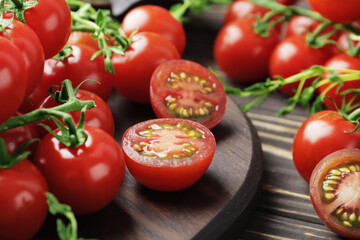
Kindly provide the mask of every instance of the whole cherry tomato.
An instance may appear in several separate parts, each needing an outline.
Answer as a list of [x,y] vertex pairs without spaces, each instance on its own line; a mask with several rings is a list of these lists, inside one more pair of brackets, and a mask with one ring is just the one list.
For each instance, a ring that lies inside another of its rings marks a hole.
[[178,51],[170,41],[158,34],[150,32],[141,32],[134,35],[131,44],[127,50],[126,50],[124,55],[113,54],[112,60],[115,71],[115,75],[113,84],[118,93],[122,95],[126,98],[134,102],[147,104],[150,103],[150,98],[149,94],[150,82],[152,74],[158,65],[168,60],[180,58]]
[[238,19],[227,24],[222,28],[216,37],[214,48],[214,55],[216,62],[222,71],[232,80],[245,83],[251,83],[265,80],[268,75],[268,68],[271,52],[279,41],[279,35],[277,31],[273,29],[270,29],[268,37],[262,37],[254,32],[251,21],[247,19]]
[[76,45],[81,44],[86,45],[95,49],[95,50],[99,50],[99,46],[97,40],[96,40],[92,37],[92,33],[88,32],[76,31],[72,31],[69,38],[67,43],[70,45]]
[[162,7],[154,5],[143,5],[134,8],[127,13],[123,18],[121,26],[127,36],[131,36],[129,35],[136,30],[139,30],[139,32],[152,32],[157,33],[163,36],[173,43],[177,49],[180,55],[183,53],[185,47],[186,41],[185,31],[181,22],[174,18],[168,10]]
[[286,26],[285,31],[285,38],[287,38],[294,35],[303,35],[307,33],[311,28],[313,26],[317,24],[318,22],[314,19],[306,16],[298,15],[297,15],[292,17]]
[[12,24],[5,28],[6,32],[0,32],[0,37],[4,37],[11,38],[14,44],[20,49],[22,53],[28,70],[27,73],[27,77],[26,90],[25,97],[31,94],[40,82],[43,73],[44,67],[44,54],[42,46],[40,41],[38,37],[34,31],[22,22],[13,19]]
[[360,200],[358,191],[360,166],[360,150],[356,148],[351,149],[345,149],[336,151],[323,158],[316,166],[311,176],[310,183],[310,195],[314,208],[324,224],[336,233],[344,237],[355,239],[360,239],[360,231],[358,227],[358,220],[359,216],[358,209],[358,205]]
[[91,61],[91,57],[95,50],[89,46],[78,44],[80,45],[70,45],[72,48],[72,54],[62,62],[61,60],[49,59],[45,61],[44,72],[40,83],[33,93],[28,97],[26,102],[24,102],[19,112],[25,113],[35,109],[43,102],[45,98],[49,96],[48,90],[52,85],[60,86],[65,79],[69,79],[71,81],[74,88],[85,80],[90,79],[98,82],[87,81],[82,84],[80,88],[81,89],[93,92],[102,98],[107,101],[110,96],[112,89],[111,79],[114,76],[110,73],[106,72],[103,59],[101,56]]
[[9,168],[0,168],[0,239],[22,240],[26,239],[30,239],[39,231],[47,216],[48,210],[47,200],[45,195],[48,190],[46,181],[40,171],[36,168],[34,164],[26,159]]
[[308,182],[309,182],[311,174],[317,163],[319,163],[321,159],[331,153],[341,149],[352,148],[360,148],[360,130],[350,133],[350,132],[354,130],[356,125],[346,120],[335,111],[325,110],[327,111],[321,111],[310,116],[301,126],[298,130],[294,138],[293,147],[293,161],[300,175]]
[[[322,49],[317,49],[309,47],[306,42],[304,36],[295,35],[285,39],[280,42],[276,47],[272,53],[269,66],[270,72],[272,77],[279,76],[286,78],[295,74],[299,73],[303,70],[307,69],[313,65],[321,65],[325,63],[330,56],[326,50]],[[289,96],[293,96],[295,91],[298,86],[298,82],[285,85],[280,89],[285,95]],[[313,78],[306,80],[304,87],[308,87],[312,84]]]
[[[92,127],[99,128],[107,132],[111,135],[114,135],[115,125],[113,116],[111,111],[109,107],[103,99],[98,96],[94,93],[84,90],[79,89],[75,95],[77,99],[85,101],[86,100],[93,100],[95,104],[95,107],[86,111],[85,116],[85,124]],[[38,108],[50,108],[58,105],[52,96],[48,96],[41,104]],[[81,111],[77,111],[69,113],[72,115],[73,119],[76,124],[80,121]],[[53,130],[57,128],[56,124],[51,120],[45,120],[43,123],[51,127]],[[45,136],[48,132],[43,128],[39,126],[38,129],[41,138]]]
[[248,0],[235,0],[228,6],[225,15],[224,20],[224,24],[226,24],[234,20],[247,18],[248,19],[253,18],[259,15],[262,17],[268,12],[269,12],[269,9],[260,6]]
[[320,13],[323,17],[327,18],[332,21],[340,23],[350,23],[356,21],[360,19],[360,2],[357,0],[344,0],[340,1],[336,0],[326,0],[328,1],[320,0],[307,0],[311,7],[316,11]]
[[16,45],[6,38],[0,37],[0,87],[0,124],[4,122],[16,112],[23,100],[26,89],[27,79],[27,70],[25,62],[23,55]]
[[125,172],[125,164],[122,151],[117,143],[112,136],[100,129],[94,128],[89,126],[85,126],[85,130],[88,135],[87,141],[78,147],[74,148],[70,148],[59,142],[54,136],[49,133],[40,143],[35,154],[34,161],[44,176],[48,184],[50,191],[57,197],[60,202],[67,204],[71,207],[74,213],[81,215],[94,213],[102,209],[114,199],[122,184]]
[[191,186],[203,175],[208,168],[214,155],[216,145],[214,136],[209,129],[199,123],[193,121],[176,118],[160,118],[150,120],[136,124],[128,129],[123,136],[122,145],[125,157],[127,167],[134,178],[142,184],[147,187],[154,190],[171,192],[181,190]]
[[[358,80],[350,81],[343,82],[342,87],[337,86],[329,90],[327,90],[330,84],[329,83],[322,85],[318,88],[319,92],[325,94],[325,96],[329,97],[333,100],[326,98],[324,100],[324,104],[326,108],[332,110],[341,109],[343,104],[343,100],[345,99],[345,103],[352,101],[352,105],[358,103],[359,99],[360,98],[353,93],[349,93],[345,95],[340,94],[344,91],[352,89],[360,89],[360,77]],[[331,58],[326,62],[324,66],[329,68],[340,69],[347,69],[360,70],[360,58],[350,56],[346,54],[341,54],[335,56]],[[335,101],[335,106],[334,104]]]
[[206,68],[201,65],[191,61],[185,60],[171,60],[159,65],[153,73],[150,85],[150,96],[153,109],[158,118],[164,118],[174,117],[192,120],[199,122],[210,129],[216,126],[222,119],[225,113],[226,107],[226,94],[222,84],[216,75]]

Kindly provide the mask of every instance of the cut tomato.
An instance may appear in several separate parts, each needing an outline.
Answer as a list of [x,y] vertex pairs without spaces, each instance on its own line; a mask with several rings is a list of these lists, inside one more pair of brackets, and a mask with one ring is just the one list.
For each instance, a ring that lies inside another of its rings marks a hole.
[[150,97],[152,106],[155,113],[159,118],[167,118],[172,117],[192,120],[201,123],[210,129],[216,126],[222,119],[225,113],[226,107],[226,94],[223,86],[215,74],[198,63],[186,60],[171,60],[161,64],[154,72],[150,84]]
[[198,181],[208,168],[214,156],[216,145],[215,139],[211,131],[204,126],[196,122],[177,118],[160,118],[139,123],[129,128],[123,136],[122,145],[123,150],[127,167],[134,178],[142,184],[147,187],[154,190],[171,192],[181,190],[186,188]]

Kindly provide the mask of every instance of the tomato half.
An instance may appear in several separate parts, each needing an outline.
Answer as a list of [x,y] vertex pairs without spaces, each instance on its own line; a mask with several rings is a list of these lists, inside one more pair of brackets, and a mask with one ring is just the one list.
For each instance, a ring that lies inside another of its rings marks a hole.
[[321,111],[310,116],[300,127],[295,135],[292,148],[294,164],[301,176],[308,182],[309,182],[311,174],[317,163],[323,158],[329,154],[338,150],[349,148],[360,148],[360,130],[350,133],[356,126],[343,118],[335,111],[325,110],[327,111]]
[[191,186],[203,175],[208,168],[214,155],[216,145],[214,136],[206,127],[196,122],[192,121],[175,118],[165,118],[161,119],[154,119],[139,123],[129,128],[125,133],[122,140],[122,146],[124,153],[127,167],[134,178],[143,185],[153,190],[173,192],[181,190]]
[[[95,107],[86,111],[85,116],[85,124],[92,127],[99,128],[107,132],[113,136],[115,129],[114,119],[111,111],[109,107],[104,100],[95,94],[91,92],[84,90],[80,90],[75,94],[76,98],[83,101],[87,100],[91,100],[95,102]],[[39,108],[50,108],[59,105],[54,99],[53,97],[49,96],[42,102]],[[79,121],[81,116],[81,111],[76,111],[70,113],[76,125]],[[53,120],[46,120],[41,122],[51,127],[54,131],[57,127]],[[45,136],[48,132],[44,128],[39,126],[38,131],[41,138]]]
[[0,169],[0,239],[22,240],[26,239],[30,239],[39,231],[47,216],[48,212],[48,207],[47,200],[45,195],[48,190],[46,182],[40,171],[36,168],[34,164],[28,160],[24,159],[13,167]]
[[169,40],[158,34],[150,32],[141,32],[134,35],[131,44],[127,50],[126,50],[124,55],[113,54],[112,60],[115,71],[115,76],[113,79],[113,84],[118,93],[122,95],[126,98],[134,102],[146,104],[150,103],[150,98],[149,94],[150,82],[153,71],[155,70],[157,66],[166,61],[174,59],[179,59],[180,55],[175,47]]
[[183,53],[185,47],[186,41],[185,31],[181,22],[174,18],[168,10],[162,7],[154,5],[143,5],[134,8],[127,13],[123,18],[121,26],[126,35],[129,36],[133,31],[137,30],[140,32],[152,32],[157,33],[163,36],[173,43],[177,49],[180,55]]
[[50,191],[58,198],[60,202],[67,204],[71,207],[75,214],[90,214],[99,211],[112,201],[121,187],[125,172],[125,166],[123,154],[118,144],[112,136],[100,129],[94,128],[89,126],[85,126],[85,130],[88,135],[87,141],[82,145],[76,148],[68,148],[50,134],[44,137],[40,143],[35,154],[34,161],[44,176],[48,184]]
[[4,38],[0,37],[0,102],[0,124],[4,122],[16,112],[23,100],[26,89],[27,79],[27,70],[26,66],[25,61],[21,52],[12,42]]
[[[324,103],[327,109],[336,110],[336,106],[341,109],[342,108],[343,100],[345,100],[345,103],[349,103],[352,99],[352,104],[357,104],[360,98],[353,93],[349,93],[345,95],[340,94],[344,91],[352,89],[360,89],[360,77],[358,80],[343,82],[343,84],[340,88],[337,86],[329,90],[327,90],[330,84],[330,83],[322,85],[317,89],[321,93],[325,93],[325,96],[329,97],[333,99],[333,101],[329,99],[325,98]],[[341,54],[335,56],[331,58],[326,62],[324,66],[329,68],[340,69],[347,69],[360,70],[360,58],[350,56],[346,54]],[[336,105],[334,105],[334,101]]]
[[[306,42],[304,36],[295,35],[285,39],[280,42],[276,47],[272,53],[269,66],[270,72],[272,77],[279,76],[286,78],[290,76],[294,75],[314,65],[322,65],[330,58],[329,54],[326,50],[322,49],[317,49],[309,47]],[[285,85],[280,89],[284,94],[288,96],[293,96],[295,91],[298,86],[298,82]],[[309,87],[314,79],[307,79],[304,87]]]
[[360,225],[359,221],[360,195],[359,187],[360,183],[360,149],[345,149],[334,152],[326,156],[318,163],[311,176],[310,183],[310,195],[314,208],[324,224],[336,233],[344,237],[356,239],[360,239]]
[[223,86],[217,76],[208,69],[197,63],[186,60],[170,60],[158,66],[152,76],[150,84],[150,97],[152,106],[155,113],[159,118],[166,118],[173,117],[187,119],[199,122],[210,129],[216,126],[222,119],[225,113],[226,107],[226,94]]
[[279,33],[274,29],[270,29],[269,37],[262,37],[254,32],[251,21],[247,19],[238,19],[227,24],[222,28],[216,37],[214,48],[214,55],[216,62],[222,71],[232,80],[244,83],[251,83],[259,81],[264,81],[269,74],[268,68],[271,52],[279,41]]
[[328,1],[320,0],[307,0],[311,7],[316,11],[320,13],[323,17],[327,18],[332,21],[342,23],[350,23],[356,21],[360,19],[360,1],[356,0],[344,0],[340,1],[336,0],[326,0]]

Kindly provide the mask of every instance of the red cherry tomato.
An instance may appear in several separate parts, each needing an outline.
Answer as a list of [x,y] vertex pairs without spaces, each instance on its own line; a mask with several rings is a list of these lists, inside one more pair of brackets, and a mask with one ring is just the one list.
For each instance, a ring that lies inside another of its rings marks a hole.
[[311,176],[310,185],[310,195],[314,208],[324,224],[336,233],[344,237],[355,239],[360,239],[360,229],[358,228],[359,206],[360,199],[357,187],[359,186],[360,180],[359,176],[360,166],[360,149],[343,149],[345,150],[340,150],[326,156],[318,163]]
[[222,84],[216,75],[201,65],[191,61],[185,60],[170,60],[158,66],[152,76],[150,87],[150,96],[153,109],[158,118],[164,118],[175,117],[197,121],[204,125],[210,129],[216,126],[222,119],[225,113],[226,105],[226,94]]
[[27,74],[27,70],[26,66],[25,61],[21,52],[12,42],[2,37],[0,37],[0,102],[0,124],[4,122],[16,112],[23,100],[26,89]]
[[124,55],[113,54],[112,60],[115,71],[115,75],[113,84],[117,91],[126,98],[132,101],[145,104],[150,103],[149,89],[151,77],[153,72],[159,64],[172,59],[179,59],[180,57],[178,51],[172,43],[162,36],[158,34],[149,32],[142,32],[134,35],[130,47],[126,50]]
[[46,196],[45,194],[48,190],[46,182],[40,171],[29,160],[25,159],[10,168],[0,168],[0,239],[6,239],[17,240],[30,239],[39,231],[47,216],[48,210],[48,206]]
[[299,1],[297,0],[277,0],[278,3],[285,5],[292,5],[297,3]]
[[[299,73],[303,70],[307,69],[313,65],[320,65],[324,64],[329,57],[328,52],[323,49],[317,49],[309,47],[306,42],[304,37],[296,35],[291,37],[290,37],[283,40],[278,44],[272,53],[271,56],[269,68],[272,77],[279,76],[286,78],[295,74]],[[285,95],[289,96],[293,96],[294,92],[298,86],[298,82],[285,85],[280,89]],[[308,87],[312,84],[313,78],[307,79],[304,87]]]
[[21,51],[23,55],[27,69],[27,79],[26,90],[25,97],[31,94],[40,82],[43,73],[44,67],[44,54],[42,46],[40,41],[38,37],[34,31],[26,25],[19,21],[15,20],[6,28],[6,32],[0,32],[0,37],[4,37],[11,38],[13,42]]
[[332,21],[342,23],[350,23],[356,21],[360,19],[360,2],[357,0],[344,0],[340,1],[336,0],[326,0],[328,1],[320,0],[307,0],[311,7],[316,11],[320,13],[323,17],[327,18]]
[[61,50],[65,45],[68,39],[71,32],[71,15],[69,7],[65,0],[39,0],[36,6],[25,11],[24,14],[25,20],[28,26],[33,29],[38,36],[42,44],[44,51],[46,60],[54,56],[61,51]]
[[[88,100],[93,100],[95,103],[95,107],[86,111],[85,116],[85,123],[86,125],[101,129],[113,136],[115,128],[114,119],[111,111],[109,107],[105,101],[95,94],[91,92],[84,90],[79,90],[76,94],[76,98],[83,101]],[[48,96],[41,104],[38,108],[50,108],[58,105],[52,96]],[[72,115],[73,119],[76,124],[80,121],[81,111],[77,111],[69,113]],[[43,123],[51,127],[53,130],[57,128],[56,124],[51,120],[45,120]],[[41,139],[48,133],[44,128],[39,126],[38,129]]]
[[81,44],[86,45],[95,49],[95,50],[99,50],[98,42],[92,37],[92,33],[88,32],[76,31],[72,31],[69,38],[67,43],[70,45],[76,45]]
[[[335,110],[337,109],[336,106],[341,109],[343,102],[345,96],[345,103],[352,101],[353,104],[357,104],[360,98],[353,93],[349,93],[345,95],[340,94],[344,91],[352,89],[360,89],[360,77],[358,80],[343,82],[343,86],[340,88],[337,86],[329,90],[327,90],[330,84],[330,83],[322,85],[318,89],[320,93],[324,93],[324,95],[333,99],[333,101],[329,99],[325,98],[324,103],[327,109]],[[326,62],[324,66],[329,68],[340,69],[347,69],[360,70],[360,58],[350,56],[346,54],[341,54],[331,58]],[[334,105],[334,101],[336,105]]]
[[214,48],[214,54],[216,62],[222,71],[232,80],[245,83],[251,83],[265,80],[268,75],[268,68],[271,52],[279,41],[279,35],[277,31],[273,29],[270,29],[269,37],[263,37],[255,33],[249,20],[245,19],[238,19],[227,24],[221,29],[216,38]]
[[293,16],[288,23],[285,29],[285,38],[287,38],[294,35],[303,35],[307,33],[311,28],[313,26],[317,24],[318,23],[315,19],[305,16],[299,15],[295,15],[297,16]]
[[91,57],[94,52],[94,49],[84,45],[71,45],[73,52],[63,63],[61,60],[49,59],[45,61],[44,72],[40,83],[33,93],[27,98],[28,101],[23,103],[20,112],[25,113],[35,109],[43,102],[45,98],[49,96],[48,89],[54,85],[61,86],[61,83],[66,79],[70,79],[74,88],[85,80],[90,79],[98,82],[87,81],[81,85],[80,89],[86,90],[95,93],[106,101],[107,101],[110,96],[112,89],[111,79],[114,76],[110,73],[106,72],[103,60],[101,56],[91,61]]
[[224,19],[224,24],[226,24],[234,20],[239,19],[243,19],[248,18],[246,19],[257,17],[255,16],[260,15],[262,18],[268,11],[269,13],[269,9],[260,6],[248,0],[236,0],[231,3],[227,8]]
[[317,163],[327,155],[340,149],[353,148],[360,148],[360,130],[350,133],[356,126],[343,118],[335,111],[325,110],[327,111],[321,111],[310,116],[301,126],[298,130],[294,138],[293,147],[293,161],[300,175],[308,182],[309,182],[311,174]]
[[127,36],[130,36],[131,33],[137,29],[141,32],[152,32],[157,33],[163,36],[173,43],[177,49],[180,55],[183,53],[185,46],[186,42],[186,38],[184,29],[182,23],[175,19],[168,10],[162,7],[153,5],[143,5],[134,8],[127,13],[124,17],[121,26]]
[[150,120],[136,124],[128,129],[123,136],[122,145],[125,157],[126,165],[133,177],[142,184],[150,189],[169,192],[182,190],[194,184],[205,172],[209,166],[214,155],[216,146],[215,139],[211,132],[204,126],[196,122],[192,121],[175,118],[163,118]]
[[112,136],[100,129],[94,128],[89,126],[85,126],[85,130],[88,135],[86,143],[76,148],[68,148],[50,134],[44,137],[40,143],[35,154],[34,161],[44,176],[48,184],[50,190],[61,202],[70,205],[75,214],[81,215],[94,213],[102,209],[114,199],[121,186],[125,172],[125,166],[123,154],[118,144]]

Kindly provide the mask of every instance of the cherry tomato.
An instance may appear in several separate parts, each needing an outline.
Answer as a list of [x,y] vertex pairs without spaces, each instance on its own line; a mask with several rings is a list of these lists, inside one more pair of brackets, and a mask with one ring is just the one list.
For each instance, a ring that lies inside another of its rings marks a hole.
[[[86,125],[101,129],[113,136],[115,127],[114,120],[112,113],[109,107],[104,100],[95,94],[91,92],[84,90],[79,90],[76,94],[76,98],[83,101],[88,100],[93,100],[95,103],[95,107],[89,110],[86,110],[85,117],[85,123]],[[41,104],[38,108],[50,108],[58,105],[52,96],[48,96]],[[79,111],[69,113],[72,115],[74,122],[77,123],[80,121],[81,112]],[[51,120],[47,120],[43,122],[43,123],[49,126],[53,129],[57,128],[56,124]],[[45,136],[48,132],[43,128],[39,127],[38,131],[41,138]]]
[[297,16],[293,16],[288,23],[285,29],[285,38],[287,38],[294,35],[304,35],[310,30],[312,26],[316,25],[318,23],[315,19],[305,16],[299,15],[295,15]]
[[193,121],[175,118],[163,118],[150,120],[136,124],[128,129],[123,136],[122,145],[125,157],[126,165],[133,177],[144,186],[154,190],[171,192],[181,190],[191,186],[205,173],[211,162],[215,152],[216,145],[214,136],[205,126]]
[[325,157],[318,163],[311,176],[310,185],[310,195],[314,208],[324,224],[336,233],[344,237],[356,239],[360,239],[359,219],[359,211],[358,213],[360,199],[358,187],[360,183],[359,173],[360,171],[360,150],[356,148],[357,149],[347,149],[339,150],[330,154]]
[[16,20],[12,20],[14,21],[6,28],[6,32],[0,32],[0,37],[6,37],[13,40],[13,42],[21,51],[23,55],[27,69],[27,79],[26,90],[25,97],[31,94],[40,82],[43,73],[44,65],[44,54],[42,46],[40,41],[38,37],[34,31],[22,22]]
[[201,65],[191,61],[185,60],[170,60],[158,66],[152,76],[150,87],[150,96],[153,109],[158,118],[164,118],[175,117],[197,121],[204,125],[210,129],[216,126],[222,119],[225,113],[226,105],[226,94],[222,84],[216,75]]
[[[268,9],[260,6],[248,0],[237,0],[235,1],[234,1],[229,5],[225,14],[224,20],[224,24],[226,24],[234,20],[239,19],[248,19],[255,18],[258,16],[262,17],[271,10]],[[278,23],[275,28],[279,31],[281,30],[282,23]],[[274,20],[281,16],[274,16],[270,21]]]
[[85,130],[88,136],[86,143],[76,148],[69,148],[62,144],[53,136],[49,134],[43,138],[39,145],[35,154],[34,161],[44,176],[48,184],[50,191],[57,197],[60,202],[67,204],[71,207],[74,213],[81,215],[94,213],[102,209],[114,199],[121,186],[125,172],[125,166],[123,154],[118,144],[112,136],[100,129],[94,128],[89,126],[85,126]]
[[[353,104],[357,104],[360,98],[353,93],[349,93],[345,95],[340,94],[344,91],[352,89],[360,89],[360,77],[358,80],[343,82],[343,86],[340,88],[337,86],[329,90],[327,90],[330,84],[330,83],[322,85],[318,89],[320,93],[324,93],[326,90],[325,96],[329,97],[333,99],[333,101],[329,99],[325,98],[324,103],[327,109],[335,110],[337,109],[336,106],[341,109],[343,102],[345,96],[345,103],[349,103],[352,98]],[[360,70],[360,58],[350,56],[346,54],[341,54],[335,56],[331,58],[326,62],[324,66],[329,68],[340,69],[347,69]],[[334,101],[336,105],[334,105]]]
[[22,240],[26,239],[30,239],[39,231],[47,216],[48,210],[48,206],[46,196],[45,194],[48,190],[46,182],[40,171],[35,167],[33,163],[26,159],[25,159],[10,168],[0,168],[0,239]]
[[[8,153],[12,153],[16,150],[21,146],[31,140],[38,138],[38,133],[36,129],[34,124],[28,124],[16,128],[10,129],[0,133],[0,139],[1,137],[4,141],[6,145]],[[31,152],[31,155],[28,156],[28,158],[33,155],[37,146],[37,142],[35,142],[28,146],[29,147],[25,150]],[[22,114],[18,113],[18,111],[14,116],[18,116]]]
[[335,111],[325,110],[327,111],[321,111],[310,116],[301,126],[298,130],[294,138],[293,147],[293,159],[295,166],[302,177],[303,177],[308,183],[312,172],[318,162],[327,155],[340,149],[353,148],[360,148],[360,130],[350,133],[356,126],[343,118]]
[[149,89],[151,77],[153,72],[159,64],[172,59],[179,59],[180,57],[178,52],[174,45],[169,40],[158,34],[150,32],[142,32],[134,35],[130,47],[126,50],[124,55],[114,54],[112,58],[113,65],[116,73],[113,84],[118,93],[122,95],[126,98],[132,101],[145,104],[150,103]]
[[[351,40],[349,34],[351,34],[344,31],[340,33],[337,39],[337,41],[339,45],[342,50],[347,51],[350,49],[349,44],[353,47],[351,48],[355,48],[355,47],[358,42],[358,41]],[[350,42],[348,41],[350,40]],[[349,40],[348,39],[349,37]]]
[[72,31],[69,38],[67,43],[70,45],[76,45],[81,44],[86,45],[95,49],[95,50],[99,50],[98,42],[92,37],[92,33],[88,32],[76,31]]
[[26,66],[25,61],[21,52],[10,40],[0,37],[0,102],[0,124],[4,122],[16,112],[23,100],[26,89],[27,74],[27,70]]
[[[309,47],[306,42],[304,36],[295,35],[285,39],[280,42],[276,47],[272,53],[269,66],[270,72],[272,77],[279,76],[286,78],[290,76],[294,75],[314,65],[321,65],[325,63],[330,56],[326,50],[322,49],[317,49]],[[298,82],[285,85],[280,89],[285,95],[289,96],[293,96],[294,92],[298,86]],[[306,80],[304,88],[311,85],[313,80],[312,78]]]
[[297,3],[299,1],[297,0],[277,0],[278,3],[285,5],[292,5]]
[[180,55],[183,53],[185,47],[186,41],[185,31],[181,22],[174,18],[168,10],[162,7],[154,5],[143,5],[134,8],[127,13],[124,17],[122,23],[122,28],[127,36],[128,36],[134,31],[138,29],[141,32],[152,32],[157,33],[163,36],[172,42],[177,49]]
[[232,80],[245,83],[251,83],[265,80],[268,75],[268,68],[271,52],[279,41],[279,35],[277,31],[273,29],[270,29],[269,37],[263,37],[255,33],[249,20],[245,19],[238,19],[227,24],[222,28],[216,37],[214,48],[214,54],[216,62],[222,71]]
[[25,10],[24,15],[26,23],[29,27],[33,29],[38,36],[42,44],[45,55],[45,59],[48,59],[56,55],[65,45],[68,39],[71,32],[71,15],[69,7],[65,0],[39,0],[37,5],[35,7]]
[[48,89],[54,85],[61,86],[61,83],[66,79],[70,79],[74,88],[85,80],[90,79],[98,82],[87,81],[81,85],[80,89],[86,90],[95,93],[106,101],[107,101],[111,94],[112,88],[111,78],[113,78],[112,74],[105,71],[104,63],[101,56],[91,61],[91,57],[94,52],[94,49],[84,45],[71,45],[73,52],[63,63],[61,60],[49,59],[45,61],[44,72],[40,83],[33,93],[27,98],[28,101],[23,103],[20,112],[25,113],[35,109],[43,102],[45,98],[49,96]]
[[320,13],[323,17],[327,18],[332,21],[340,23],[350,23],[356,21],[360,19],[360,2],[357,0],[344,0],[340,1],[336,0],[329,0],[325,1],[321,0],[307,0],[311,7],[316,11]]

